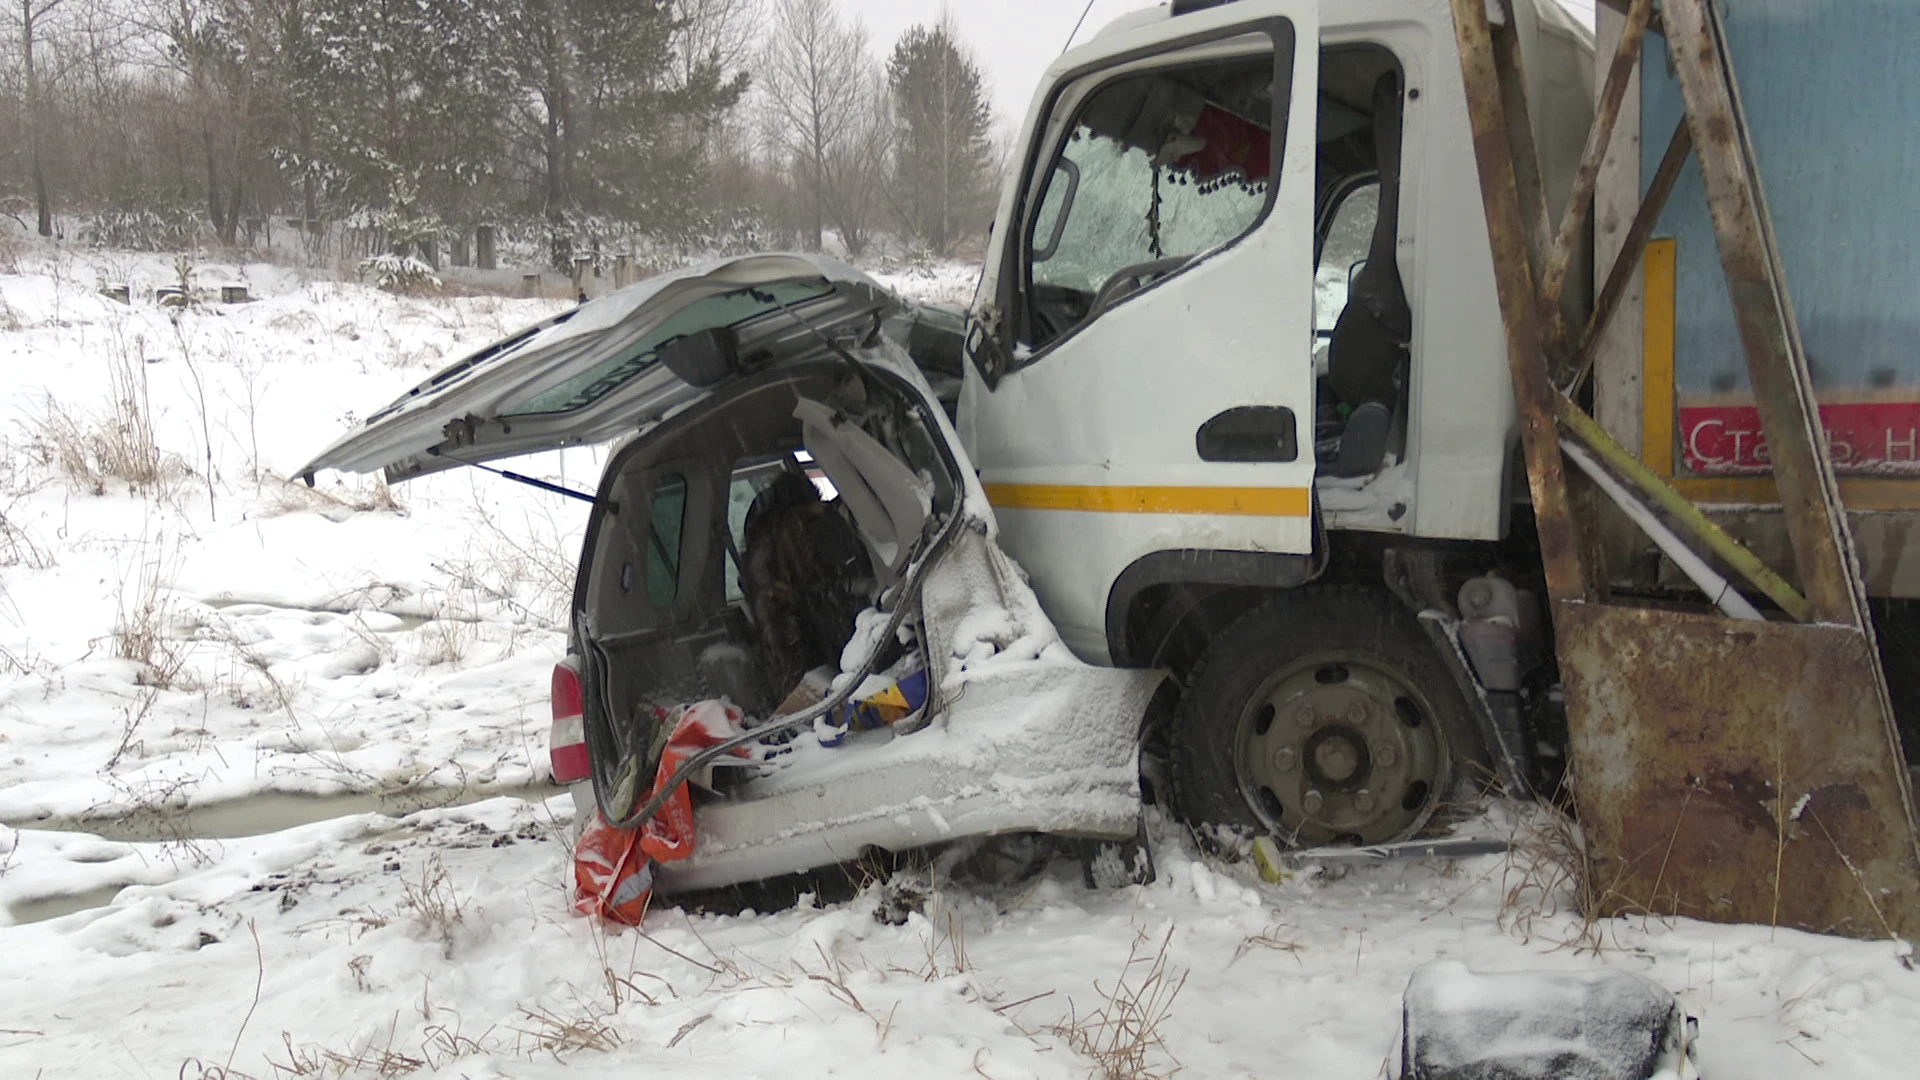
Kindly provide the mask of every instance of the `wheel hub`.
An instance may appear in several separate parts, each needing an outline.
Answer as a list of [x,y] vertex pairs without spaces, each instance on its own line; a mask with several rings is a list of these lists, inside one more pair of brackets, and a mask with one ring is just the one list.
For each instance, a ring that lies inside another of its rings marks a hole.
[[1370,752],[1364,736],[1348,727],[1341,725],[1318,728],[1309,736],[1306,749],[1308,779],[1317,788],[1344,790],[1363,785],[1371,769]]
[[1445,740],[1424,698],[1395,672],[1363,658],[1314,657],[1289,666],[1273,677],[1253,699],[1239,726],[1235,765],[1243,794],[1265,825],[1280,837],[1304,845],[1341,842],[1380,843],[1403,838],[1418,829],[1431,811],[1447,767]]

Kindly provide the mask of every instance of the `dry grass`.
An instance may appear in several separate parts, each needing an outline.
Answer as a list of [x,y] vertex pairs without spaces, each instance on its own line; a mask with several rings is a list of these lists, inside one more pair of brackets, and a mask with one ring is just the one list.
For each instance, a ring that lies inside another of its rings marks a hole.
[[[1595,877],[1582,832],[1567,804],[1543,805],[1517,832],[1502,872],[1502,905],[1498,920],[1504,930],[1530,942],[1550,927],[1554,929],[1547,939],[1569,948],[1597,951],[1605,945],[1605,924],[1598,914],[1618,895],[1611,886]],[[1568,934],[1565,916],[1575,919]]]
[[[33,534],[23,525],[15,524],[10,515],[13,506],[0,507],[0,567],[11,567],[18,566],[33,569],[47,569],[53,565],[53,554],[40,544]],[[0,452],[4,452],[5,447],[0,447]]]
[[106,492],[110,480],[121,480],[135,490],[161,491],[188,471],[177,458],[160,450],[155,441],[143,353],[137,342],[132,350],[123,343],[107,352],[107,402],[97,411],[71,409],[48,398],[41,416],[29,427],[29,446],[43,462],[53,465],[73,483],[98,495]]
[[530,1056],[536,1053],[549,1054],[557,1060],[564,1060],[565,1055],[586,1051],[608,1052],[618,1048],[623,1041],[618,1031],[605,1022],[605,1018],[592,1009],[575,1016],[567,1016],[545,1008],[529,1010],[524,1008],[520,1011],[527,1026],[513,1029],[520,1035],[519,1051]]
[[1094,988],[1102,1002],[1099,1008],[1083,1016],[1074,1010],[1053,1029],[1077,1053],[1091,1060],[1090,1076],[1102,1080],[1160,1080],[1177,1072],[1180,1066],[1165,1044],[1162,1030],[1170,1017],[1173,1004],[1184,985],[1188,973],[1171,971],[1168,963],[1172,932],[1170,927],[1153,952],[1147,952],[1153,943],[1144,933],[1135,939],[1126,962],[1110,990],[1102,989],[1096,980]]
[[143,536],[137,549],[137,562],[131,573],[123,573],[116,587],[116,615],[111,634],[114,655],[138,665],[135,681],[137,692],[124,708],[121,737],[105,768],[111,773],[127,755],[140,751],[140,731],[157,704],[162,690],[184,688],[192,681],[186,666],[186,651],[174,633],[174,597],[171,587],[176,565],[174,550],[163,540]]
[[1287,928],[1282,924],[1276,924],[1259,934],[1246,937],[1236,949],[1233,959],[1229,963],[1229,967],[1254,949],[1260,949],[1289,954],[1295,959],[1296,963],[1301,963],[1299,955],[1306,948],[1301,943],[1285,934]]
[[178,560],[174,551],[164,539],[143,537],[138,550],[138,561],[131,575],[124,575],[116,590],[117,611],[112,635],[115,656],[138,663],[141,670],[136,683],[145,687],[170,688],[180,684],[185,668],[185,654],[174,634],[174,598],[171,586]]
[[336,519],[358,512],[380,512],[402,514],[408,509],[382,477],[353,483],[339,481],[325,488],[313,487],[290,479],[274,479],[269,508],[275,514],[314,512]]
[[416,634],[415,660],[425,668],[446,664],[457,664],[465,658],[473,645],[477,644],[481,636],[481,625],[477,618],[457,604],[447,603],[437,607],[434,617],[421,625]]
[[464,924],[464,902],[452,885],[451,878],[436,854],[429,858],[421,868],[418,880],[404,880],[401,909],[422,934],[441,943],[444,957],[451,960]]
[[290,1033],[281,1032],[281,1050],[266,1058],[271,1074],[265,1078],[234,1069],[230,1063],[215,1066],[193,1058],[182,1065],[177,1080],[285,1080],[289,1078],[315,1078],[319,1080],[364,1080],[370,1078],[389,1080],[427,1070],[436,1070],[461,1058],[501,1053],[504,1048],[493,1038],[492,1028],[475,1038],[465,1035],[457,1028],[435,1023],[425,1028],[417,1047],[397,1049],[397,1016],[382,1045],[353,1050],[339,1049],[315,1043],[296,1043]]
[[945,917],[937,919],[929,917],[932,928],[922,939],[926,955],[925,964],[917,974],[923,979],[930,982],[951,976],[965,974],[973,969],[967,950],[965,921],[957,911],[949,909],[940,913]]

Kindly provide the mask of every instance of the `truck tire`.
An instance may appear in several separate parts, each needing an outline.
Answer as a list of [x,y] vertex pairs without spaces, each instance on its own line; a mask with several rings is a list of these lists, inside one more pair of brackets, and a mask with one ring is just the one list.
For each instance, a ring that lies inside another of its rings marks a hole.
[[1190,674],[1172,735],[1171,769],[1175,809],[1204,839],[1221,840],[1220,831],[1271,835],[1285,847],[1386,843],[1414,836],[1452,790],[1456,753],[1472,761],[1480,741],[1462,690],[1411,613],[1383,591],[1330,586],[1293,593],[1255,609],[1230,626],[1205,652]]

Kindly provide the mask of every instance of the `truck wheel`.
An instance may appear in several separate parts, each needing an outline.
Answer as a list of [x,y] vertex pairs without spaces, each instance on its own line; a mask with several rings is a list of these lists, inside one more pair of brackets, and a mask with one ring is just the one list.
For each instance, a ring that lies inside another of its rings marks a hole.
[[1450,791],[1456,746],[1470,755],[1478,740],[1464,694],[1412,615],[1386,594],[1351,587],[1305,590],[1258,608],[1231,625],[1205,652],[1190,676],[1174,729],[1171,768],[1176,808],[1190,826],[1271,834],[1285,846],[1386,843],[1415,835]]

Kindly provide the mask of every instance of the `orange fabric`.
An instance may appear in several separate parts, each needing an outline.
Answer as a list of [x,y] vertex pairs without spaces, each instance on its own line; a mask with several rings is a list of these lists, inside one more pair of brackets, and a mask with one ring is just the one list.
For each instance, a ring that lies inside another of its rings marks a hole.
[[[684,783],[675,787],[656,814],[639,829],[615,829],[598,811],[575,847],[576,912],[622,925],[640,926],[650,902],[655,864],[691,857],[696,845],[690,792]],[[687,758],[742,731],[743,713],[729,704],[710,700],[689,707],[668,718],[674,725],[646,799],[653,799]],[[732,752],[737,756],[748,756],[743,747]]]

